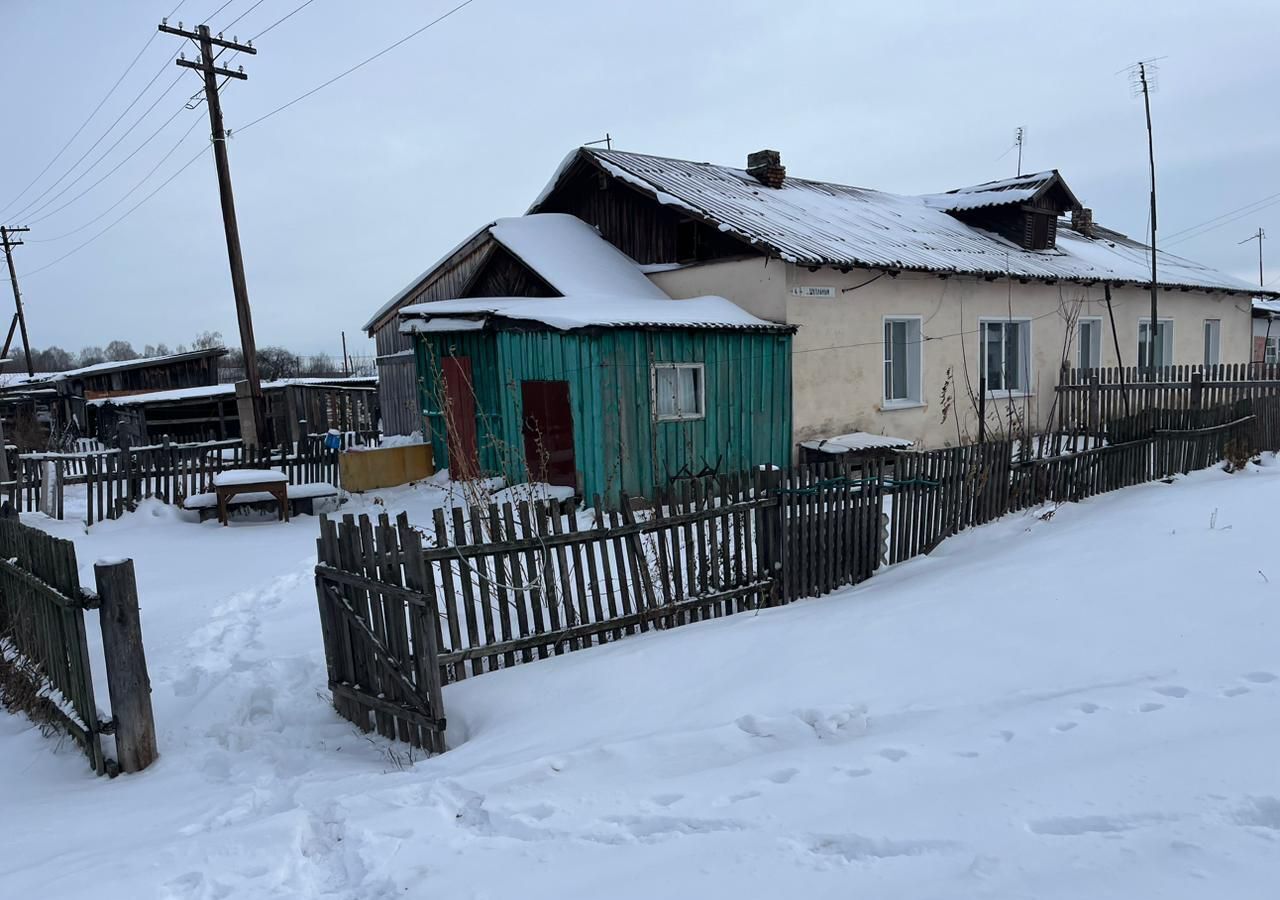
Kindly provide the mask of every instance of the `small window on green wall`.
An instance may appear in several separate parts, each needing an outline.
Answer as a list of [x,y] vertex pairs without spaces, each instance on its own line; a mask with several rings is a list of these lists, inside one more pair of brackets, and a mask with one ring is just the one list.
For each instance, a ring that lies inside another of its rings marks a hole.
[[681,363],[677,364],[654,364],[652,371],[655,418],[660,421],[698,419],[704,417],[704,368],[702,363]]

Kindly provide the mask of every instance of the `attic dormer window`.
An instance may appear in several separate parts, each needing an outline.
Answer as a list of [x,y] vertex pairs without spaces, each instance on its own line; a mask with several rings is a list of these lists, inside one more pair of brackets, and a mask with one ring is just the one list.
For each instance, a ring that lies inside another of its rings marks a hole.
[[1023,235],[1020,244],[1028,250],[1037,250],[1050,249],[1055,246],[1056,230],[1056,215],[1051,211],[1028,210],[1023,212]]

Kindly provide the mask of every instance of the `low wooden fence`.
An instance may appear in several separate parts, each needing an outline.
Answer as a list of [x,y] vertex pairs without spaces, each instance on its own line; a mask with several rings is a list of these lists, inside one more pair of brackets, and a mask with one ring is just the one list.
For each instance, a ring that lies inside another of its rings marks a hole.
[[79,453],[35,453],[18,456],[17,477],[9,492],[11,503],[21,511],[41,511],[59,520],[65,516],[65,486],[85,485],[86,524],[116,518],[145,498],[153,497],[175,504],[194,494],[209,491],[213,476],[226,469],[263,468],[282,470],[292,484],[326,482],[340,487],[339,454],[352,444],[376,445],[378,438],[373,432],[335,434],[336,449],[326,445],[327,435],[310,435],[289,448],[263,448],[247,446],[239,439],[182,444],[170,443]]
[[877,568],[929,552],[951,534],[1045,502],[1068,502],[1210,466],[1223,459],[1246,460],[1259,448],[1280,449],[1280,396],[1211,409],[1147,415],[1148,430],[1126,442],[1040,459],[1021,459],[1014,441],[902,454],[859,464],[838,463],[693,480],[659,493],[650,504],[624,501],[621,512],[576,513],[571,503],[529,502],[437,510],[431,528],[418,530],[405,519],[321,518],[316,584],[334,707],[360,727],[436,751],[443,749],[442,687],[453,681],[585,648],[653,629],[664,629],[822,594],[870,578]]
[[1104,434],[1107,424],[1150,410],[1204,409],[1231,405],[1239,401],[1280,395],[1280,364],[1223,364],[1214,366],[1192,365],[1171,366],[1156,370],[1154,379],[1143,369],[1132,367],[1113,367],[1093,369],[1063,368],[1056,389],[1055,410],[1056,432],[1067,435],[1075,433]]
[[[145,769],[157,754],[132,561],[95,564],[97,591],[81,589],[74,544],[8,518],[0,518],[0,696],[9,710],[27,713],[34,721],[70,735],[99,775]],[[84,613],[95,608],[100,612],[108,691],[114,716],[101,714],[95,695]],[[104,752],[102,735],[115,735],[116,759]]]

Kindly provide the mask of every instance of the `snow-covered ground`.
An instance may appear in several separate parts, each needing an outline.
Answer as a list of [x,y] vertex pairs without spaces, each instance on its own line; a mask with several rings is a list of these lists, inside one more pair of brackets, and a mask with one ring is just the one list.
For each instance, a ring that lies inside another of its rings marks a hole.
[[[97,556],[135,557],[162,758],[144,774],[98,780],[71,746],[57,751],[24,720],[0,713],[0,896],[53,898],[470,897],[1029,897],[1274,897],[1280,877],[1280,564],[1275,548],[1280,466],[1272,464],[1230,476],[1216,470],[1003,520],[947,541],[936,551],[832,596],[645,636],[468,680],[445,689],[451,751],[433,760],[410,759],[407,747],[358,734],[330,710],[311,577],[315,519],[224,528],[180,522],[158,503],[84,534],[65,522],[50,529],[76,538],[86,571]],[[422,516],[441,492],[429,487],[383,492],[385,508]]]

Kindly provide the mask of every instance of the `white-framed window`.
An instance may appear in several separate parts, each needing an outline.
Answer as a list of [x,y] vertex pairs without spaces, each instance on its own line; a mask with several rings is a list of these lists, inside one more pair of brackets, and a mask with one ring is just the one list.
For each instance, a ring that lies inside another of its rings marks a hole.
[[1204,366],[1218,366],[1220,362],[1221,321],[1217,319],[1205,319],[1204,324]]
[[660,421],[667,421],[699,419],[704,417],[704,367],[702,363],[659,363],[652,366],[652,383],[654,398],[654,417]]
[[1100,317],[1085,317],[1079,319],[1077,324],[1078,332],[1077,336],[1078,368],[1083,369],[1095,369],[1101,367],[1101,357],[1103,321]]
[[[1174,324],[1172,319],[1159,319],[1156,330],[1154,366],[1160,368],[1173,365],[1173,334]],[[1150,331],[1151,319],[1139,319],[1138,338],[1138,363],[1140,368],[1148,368],[1151,364],[1149,355],[1151,348]]]
[[883,391],[884,407],[889,408],[922,404],[922,337],[921,332],[922,320],[920,316],[884,317],[884,380]]
[[1280,363],[1280,336],[1265,337],[1264,362],[1267,364],[1275,364]]
[[1006,393],[1023,394],[1031,392],[1031,321],[1027,319],[980,320],[980,353],[983,376],[988,393]]

